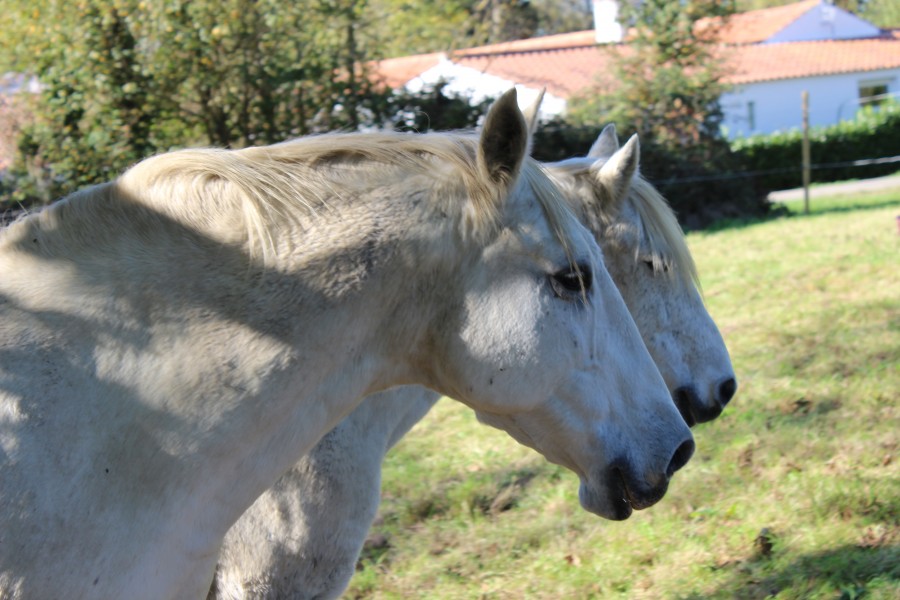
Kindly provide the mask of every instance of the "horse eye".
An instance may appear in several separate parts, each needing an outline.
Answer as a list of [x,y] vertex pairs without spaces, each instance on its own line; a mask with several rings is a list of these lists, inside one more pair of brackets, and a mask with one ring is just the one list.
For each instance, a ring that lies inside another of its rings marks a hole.
[[[642,260],[643,264],[647,266],[650,270],[655,272],[656,269],[652,260]],[[661,270],[661,271],[666,272],[669,270],[667,265],[663,263]]]
[[590,291],[592,284],[592,273],[590,267],[583,265],[579,265],[573,268],[567,268],[552,275],[550,279],[551,286],[558,297],[565,300],[573,300]]

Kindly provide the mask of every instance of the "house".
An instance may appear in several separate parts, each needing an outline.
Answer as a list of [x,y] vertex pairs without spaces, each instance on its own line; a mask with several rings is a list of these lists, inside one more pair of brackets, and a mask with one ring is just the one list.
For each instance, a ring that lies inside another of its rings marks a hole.
[[[820,0],[805,0],[788,5],[736,14],[729,18],[720,32],[720,57],[726,64],[724,81],[731,89],[720,98],[724,114],[723,129],[728,136],[735,137],[799,127],[802,119],[801,93],[808,90],[810,125],[827,125],[852,118],[861,105],[900,95],[900,28],[882,30],[852,13]],[[610,49],[627,47],[622,28],[616,21],[617,3],[612,0],[594,0],[595,29],[453,51],[389,59],[379,62],[378,71],[388,85],[414,91],[441,81],[447,82],[446,90],[479,100],[496,96],[517,83],[523,107],[531,102],[542,87],[547,90],[540,117],[545,118],[565,114],[567,100],[574,94],[588,90],[610,69]]]

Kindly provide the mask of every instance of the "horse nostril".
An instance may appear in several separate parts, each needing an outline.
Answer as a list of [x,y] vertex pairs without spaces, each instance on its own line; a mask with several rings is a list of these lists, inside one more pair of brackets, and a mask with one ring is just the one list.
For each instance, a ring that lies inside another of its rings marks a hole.
[[693,439],[689,439],[685,441],[678,447],[673,455],[666,472],[667,477],[671,478],[675,471],[676,471],[683,467],[689,461],[695,450],[695,445]]
[[683,419],[689,427],[693,427],[697,422],[692,411],[691,407],[697,400],[697,392],[690,386],[683,386],[676,389],[673,394],[673,400]]
[[737,388],[736,380],[732,377],[725,380],[719,384],[717,391],[717,400],[723,408],[733,397]]

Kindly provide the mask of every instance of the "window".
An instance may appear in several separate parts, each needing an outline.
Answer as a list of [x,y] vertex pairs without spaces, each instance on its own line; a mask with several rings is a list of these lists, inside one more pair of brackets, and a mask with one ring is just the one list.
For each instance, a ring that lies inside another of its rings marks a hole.
[[755,102],[750,100],[747,104],[748,122],[749,131],[756,131],[755,112]]
[[860,82],[859,87],[859,98],[860,106],[879,106],[888,96],[889,90],[887,81],[869,81],[867,82]]

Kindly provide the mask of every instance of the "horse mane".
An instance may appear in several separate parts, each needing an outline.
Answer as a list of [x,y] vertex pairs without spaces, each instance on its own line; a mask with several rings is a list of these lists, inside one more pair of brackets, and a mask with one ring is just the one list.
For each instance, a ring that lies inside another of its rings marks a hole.
[[531,189],[540,204],[552,230],[573,265],[571,238],[577,230],[577,221],[565,199],[538,162],[526,157],[514,187],[498,185],[477,167],[478,135],[471,132],[415,134],[385,132],[377,133],[331,133],[301,138],[273,145],[230,150],[206,148],[181,150],[150,157],[136,164],[112,182],[87,187],[0,230],[0,242],[44,236],[41,230],[56,232],[41,246],[46,253],[64,253],[76,248],[94,248],[98,235],[132,225],[149,227],[168,219],[203,231],[215,238],[248,245],[250,256],[270,265],[273,261],[279,233],[288,221],[300,222],[330,208],[329,201],[386,184],[404,184],[412,174],[429,178],[425,190],[435,203],[463,195],[469,199],[467,205],[439,207],[460,214],[461,235],[483,243],[499,231],[501,194],[514,194],[518,185]]
[[[477,239],[488,239],[500,226],[498,206],[502,189],[477,168],[478,135],[471,133],[445,133],[413,134],[393,132],[373,133],[332,133],[306,137],[269,146],[251,147],[239,150],[203,149],[182,150],[149,158],[124,173],[118,183],[136,196],[167,204],[166,209],[193,212],[222,209],[221,203],[239,208],[251,249],[266,261],[274,250],[274,231],[286,220],[296,220],[329,208],[329,198],[341,198],[341,190],[354,191],[388,182],[395,170],[431,177],[432,195],[440,199],[464,194],[471,200],[471,209],[463,215],[465,236],[467,230]],[[566,223],[568,209],[565,201],[536,161],[525,159],[520,172],[522,183],[533,189],[555,233],[564,246],[572,230]],[[209,186],[217,186],[215,202],[221,206],[209,207]],[[170,198],[176,186],[181,200],[176,208],[171,205]],[[201,214],[192,214],[191,219],[203,218]]]
[[[699,276],[683,232],[672,209],[656,188],[638,172],[632,180],[623,202],[629,203],[639,215],[641,229],[638,233],[639,239],[644,239],[648,245],[654,270],[672,274],[677,272],[686,284],[700,288]],[[572,176],[561,180],[557,177],[557,184],[569,191],[566,197],[571,204],[579,195],[579,187],[584,184],[579,176],[586,176],[597,159],[588,157],[577,157],[548,165],[554,170]],[[618,209],[612,205],[613,201],[605,191],[592,184],[590,192],[599,202],[599,210],[591,211],[590,217],[596,218],[603,230],[618,223]],[[583,212],[583,207],[573,207],[578,212]]]

